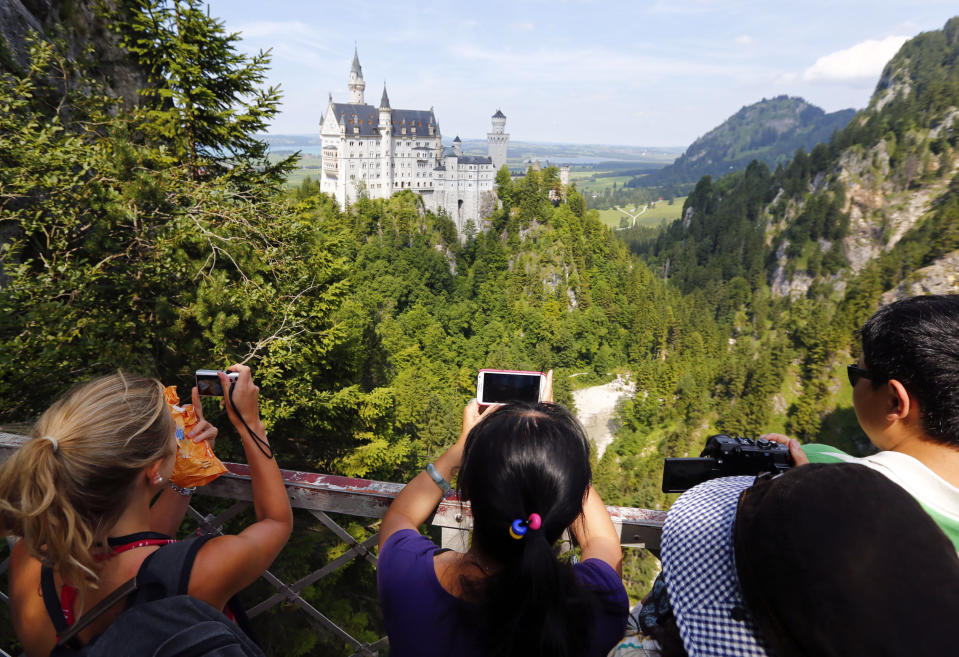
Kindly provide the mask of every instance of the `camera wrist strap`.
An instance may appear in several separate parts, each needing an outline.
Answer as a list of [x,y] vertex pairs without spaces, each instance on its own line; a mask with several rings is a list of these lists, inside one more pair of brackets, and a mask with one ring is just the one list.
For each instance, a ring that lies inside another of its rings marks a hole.
[[272,448],[266,441],[255,433],[247,424],[242,416],[238,411],[235,405],[233,398],[235,383],[235,379],[231,384],[229,392],[229,401],[235,413],[253,440],[256,446],[261,453],[269,459],[274,459],[274,454]]

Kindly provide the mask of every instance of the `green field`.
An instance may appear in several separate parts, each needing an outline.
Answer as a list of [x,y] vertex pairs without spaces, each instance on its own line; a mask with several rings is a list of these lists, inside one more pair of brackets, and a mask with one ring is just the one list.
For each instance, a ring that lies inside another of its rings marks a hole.
[[[657,201],[636,217],[636,225],[654,227],[678,219],[681,215],[684,202],[686,197],[675,198],[671,205],[666,201]],[[626,212],[619,209],[599,210],[600,220],[606,225],[613,228],[620,228],[621,217],[633,215],[644,206],[623,208]]]
[[315,181],[319,180],[321,176],[321,170],[318,166],[317,168],[298,168],[292,171],[286,178],[286,184],[289,186],[297,186],[301,184],[305,178],[309,177]]
[[570,171],[570,182],[575,183],[577,188],[583,193],[596,192],[600,192],[614,184],[621,187],[625,183],[635,177],[634,175],[616,175],[615,172],[609,172],[609,175],[604,175],[602,171],[598,173],[594,170],[574,170]]

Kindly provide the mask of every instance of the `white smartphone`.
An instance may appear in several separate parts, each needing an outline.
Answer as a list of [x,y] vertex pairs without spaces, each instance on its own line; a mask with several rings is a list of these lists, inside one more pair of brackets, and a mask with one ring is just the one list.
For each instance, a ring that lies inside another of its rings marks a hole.
[[478,372],[476,397],[479,404],[484,405],[490,405],[501,404],[512,401],[520,401],[535,403],[541,400],[545,391],[546,375],[542,372],[483,369]]

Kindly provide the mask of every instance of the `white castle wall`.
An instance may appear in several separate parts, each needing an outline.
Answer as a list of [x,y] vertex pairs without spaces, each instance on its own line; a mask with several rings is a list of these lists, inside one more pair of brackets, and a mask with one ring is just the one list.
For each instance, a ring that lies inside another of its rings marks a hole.
[[[483,218],[495,208],[496,200],[494,190],[495,173],[506,161],[509,135],[504,133],[505,119],[499,111],[493,121],[493,132],[489,134],[489,161],[482,157],[443,155],[441,135],[434,117],[430,114],[435,129],[432,135],[426,128],[397,128],[391,118],[394,111],[387,107],[373,108],[365,104],[364,110],[378,115],[374,134],[359,134],[362,129],[348,126],[348,121],[335,115],[332,96],[320,124],[322,143],[321,191],[334,197],[343,209],[357,200],[362,192],[371,198],[387,198],[397,191],[409,189],[421,195],[426,208],[435,212],[444,211],[452,218],[460,236],[470,218],[479,227]],[[348,86],[351,104],[363,104],[363,78],[351,70]],[[373,120],[360,115],[359,120]],[[388,104],[384,91],[383,103]]]

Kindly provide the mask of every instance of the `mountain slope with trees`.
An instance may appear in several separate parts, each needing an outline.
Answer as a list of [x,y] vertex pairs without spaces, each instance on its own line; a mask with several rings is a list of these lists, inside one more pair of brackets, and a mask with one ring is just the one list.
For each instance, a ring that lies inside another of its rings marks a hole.
[[[766,406],[783,408],[788,418],[784,428],[806,439],[840,439],[828,431],[840,428],[861,441],[862,435],[846,414],[839,428],[832,422],[848,408],[845,385],[835,374],[839,364],[855,350],[851,334],[878,305],[883,292],[907,282],[915,271],[954,256],[959,242],[959,18],[953,18],[941,30],[924,33],[907,42],[885,68],[869,106],[829,141],[773,170],[754,161],[745,171],[717,179],[703,177],[687,200],[683,216],[655,240],[633,240],[633,247],[654,269],[688,295],[704,294],[735,313],[734,332],[767,341],[771,353],[784,349],[798,354],[765,373],[772,379],[767,393],[760,394]],[[741,428],[753,433],[770,428],[765,422],[748,421]]]
[[632,187],[677,186],[692,185],[705,175],[720,176],[743,169],[754,160],[764,162],[771,167],[787,162],[799,148],[809,150],[819,143],[828,141],[834,133],[844,127],[855,114],[855,110],[849,109],[828,113],[800,98],[783,95],[745,106],[718,126],[695,140],[677,160],[669,166],[631,179],[626,185]]

